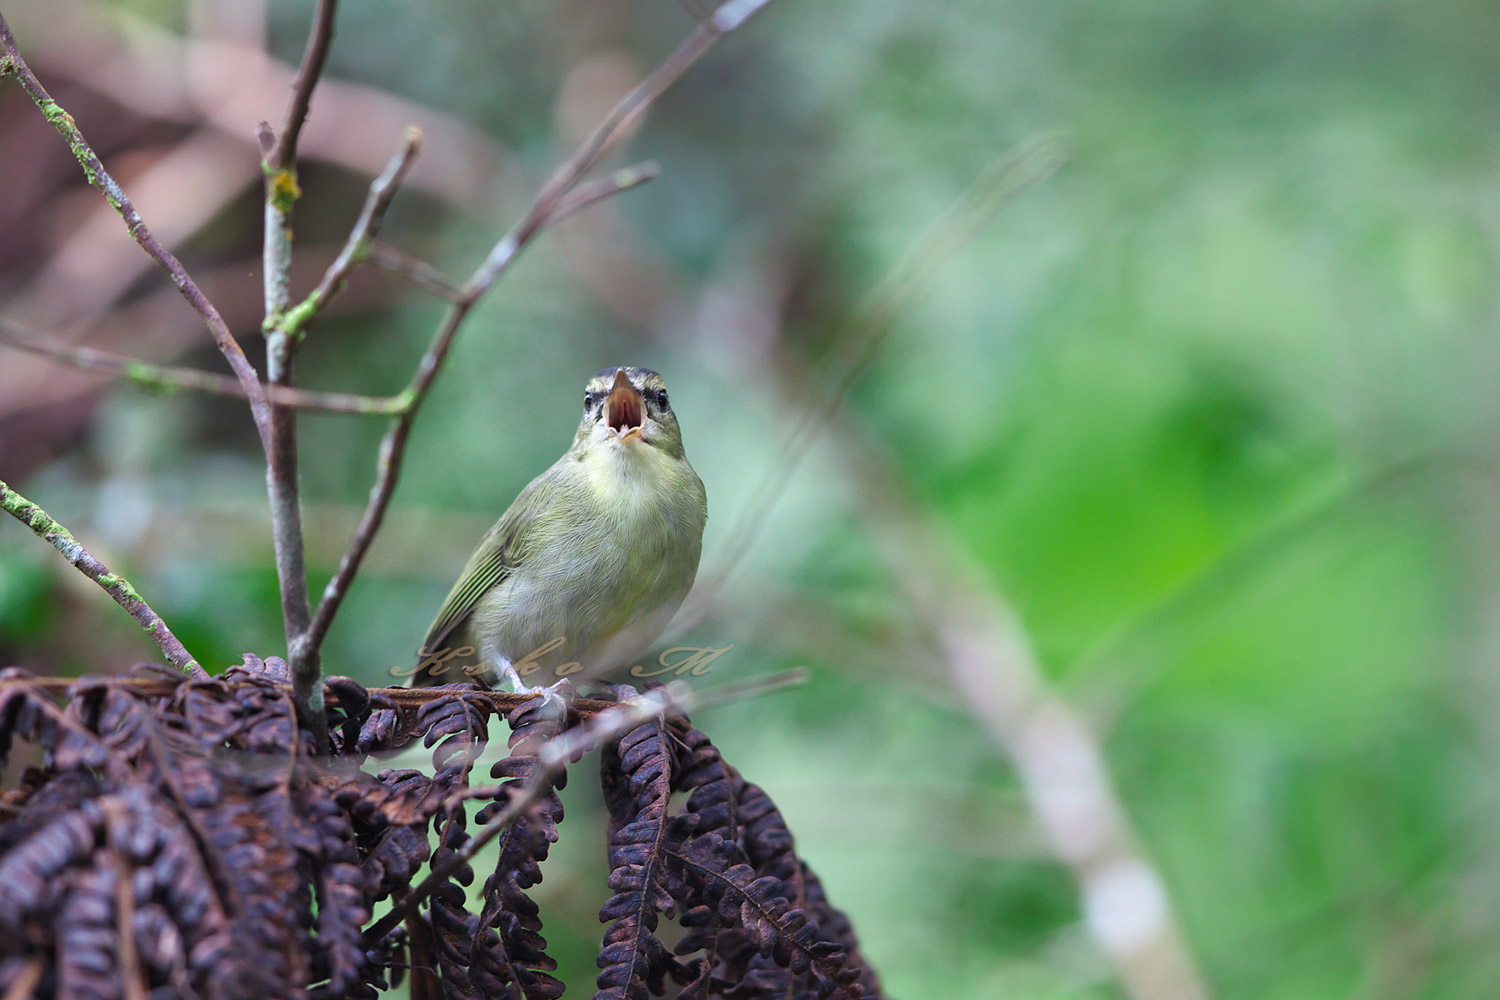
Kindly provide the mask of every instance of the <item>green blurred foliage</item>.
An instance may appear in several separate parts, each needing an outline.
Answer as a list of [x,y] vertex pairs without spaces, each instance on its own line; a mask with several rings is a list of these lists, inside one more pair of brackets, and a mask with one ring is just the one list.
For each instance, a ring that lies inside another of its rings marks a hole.
[[[1482,3],[961,2],[779,0],[659,105],[631,147],[664,163],[664,178],[617,203],[632,240],[666,262],[685,293],[646,327],[582,293],[550,238],[533,248],[471,320],[418,424],[390,524],[328,640],[327,667],[373,684],[404,662],[477,535],[570,441],[583,379],[608,363],[646,364],[664,372],[711,502],[705,566],[716,565],[756,483],[779,464],[795,407],[747,361],[747,334],[708,309],[710,293],[742,287],[769,261],[789,272],[779,368],[825,378],[842,358],[838,332],[924,229],[990,161],[1036,130],[1058,131],[1069,155],[1060,174],[1020,195],[905,311],[843,411],[851,427],[886,448],[912,493],[1020,612],[1047,674],[1093,724],[1144,852],[1161,869],[1189,946],[1217,998],[1470,998],[1500,993],[1500,871],[1492,841],[1500,816],[1494,670],[1494,410],[1498,9]],[[1110,998],[1121,990],[1083,931],[1076,883],[1048,854],[1005,757],[953,691],[942,662],[872,543],[858,490],[825,437],[787,482],[715,616],[683,640],[736,645],[711,680],[810,664],[807,688],[704,712],[699,721],[750,778],[768,788],[896,996]],[[256,449],[237,405],[118,389],[103,405],[89,440],[20,486],[121,567],[207,663],[277,650],[279,626]],[[373,0],[345,5],[330,71],[460,116],[499,140],[536,177],[561,155],[552,105],[574,59],[611,50],[645,68],[691,25],[672,2],[407,5]],[[151,652],[20,529],[0,527],[0,646],[18,662],[59,672],[124,665]],[[410,294],[386,310],[320,321],[303,358],[306,384],[385,393],[398,388],[440,315],[439,304]],[[569,789],[569,821],[540,895],[565,981],[591,979],[603,870],[597,796],[581,767]],[[315,592],[331,569],[369,484],[379,424],[312,416],[301,424],[305,499],[332,533],[311,546]],[[458,216],[414,194],[392,210],[388,236],[463,274],[523,203],[523,190]],[[298,230],[331,241],[345,228],[358,179],[310,167]],[[270,37],[284,59],[299,52],[309,4],[273,2]],[[129,4],[175,30],[186,21],[178,3]],[[108,629],[91,643],[67,619]]]

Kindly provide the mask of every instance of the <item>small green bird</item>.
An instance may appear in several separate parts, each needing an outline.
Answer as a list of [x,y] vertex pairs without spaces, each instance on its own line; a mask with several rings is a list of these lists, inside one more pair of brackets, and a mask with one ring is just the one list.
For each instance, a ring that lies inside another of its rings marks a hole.
[[522,678],[550,683],[566,675],[585,681],[633,665],[665,628],[691,588],[698,568],[707,510],[705,487],[685,457],[680,428],[660,374],[643,367],[620,367],[601,370],[585,387],[583,416],[572,446],[554,465],[531,482],[480,542],[427,632],[412,683],[421,686],[470,680],[463,669],[493,685],[503,675],[521,690],[529,690]]

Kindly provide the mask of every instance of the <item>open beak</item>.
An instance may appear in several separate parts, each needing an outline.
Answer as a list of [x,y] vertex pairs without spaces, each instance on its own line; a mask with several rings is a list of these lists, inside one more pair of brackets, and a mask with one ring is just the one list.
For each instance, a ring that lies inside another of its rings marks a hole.
[[606,400],[604,408],[607,424],[611,431],[622,437],[627,437],[633,434],[639,435],[644,419],[644,402],[642,396],[631,383],[624,370],[620,368],[617,372],[614,383]]

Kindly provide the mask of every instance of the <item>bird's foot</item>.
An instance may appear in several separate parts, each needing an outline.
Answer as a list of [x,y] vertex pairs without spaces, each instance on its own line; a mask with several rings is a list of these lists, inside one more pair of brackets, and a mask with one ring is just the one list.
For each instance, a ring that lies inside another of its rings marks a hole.
[[556,704],[565,714],[568,708],[569,698],[572,684],[566,677],[549,685],[527,686],[515,669],[507,662],[501,660],[500,671],[502,675],[510,684],[515,693],[529,697],[541,697],[544,705],[551,703]]

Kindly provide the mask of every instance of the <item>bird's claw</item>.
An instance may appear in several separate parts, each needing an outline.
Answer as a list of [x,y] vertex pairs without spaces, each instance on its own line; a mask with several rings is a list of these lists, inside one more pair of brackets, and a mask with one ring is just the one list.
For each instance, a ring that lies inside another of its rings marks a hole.
[[513,690],[517,694],[529,697],[541,697],[544,705],[554,702],[565,714],[568,708],[569,700],[566,694],[558,690],[566,686],[572,686],[566,677],[549,685],[528,686],[524,683],[515,669],[508,663],[502,662],[500,666],[501,673],[510,684]]

